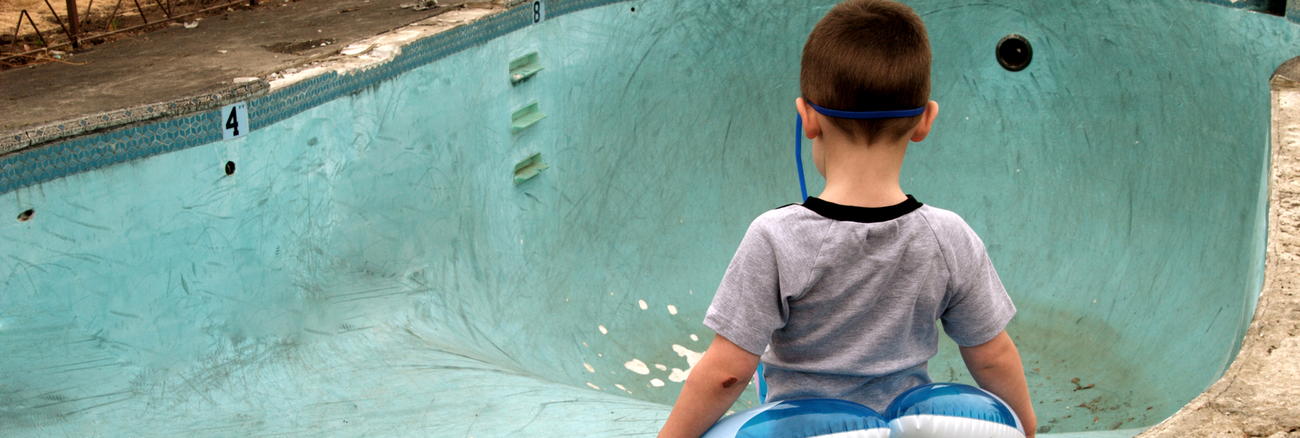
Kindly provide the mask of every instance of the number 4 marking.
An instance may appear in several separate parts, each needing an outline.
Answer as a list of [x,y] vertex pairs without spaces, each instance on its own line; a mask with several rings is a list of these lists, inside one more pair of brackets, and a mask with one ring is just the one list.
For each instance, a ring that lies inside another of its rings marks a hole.
[[240,136],[239,129],[238,131],[239,126],[237,114],[237,109],[232,107],[228,117],[225,123],[225,129],[232,129],[232,136]]
[[545,18],[545,11],[544,4],[542,0],[534,0],[532,6],[532,22],[535,24],[542,22]]
[[246,102],[240,102],[235,104],[223,106],[219,114],[222,121],[223,131],[223,140],[229,140],[246,135],[249,130]]

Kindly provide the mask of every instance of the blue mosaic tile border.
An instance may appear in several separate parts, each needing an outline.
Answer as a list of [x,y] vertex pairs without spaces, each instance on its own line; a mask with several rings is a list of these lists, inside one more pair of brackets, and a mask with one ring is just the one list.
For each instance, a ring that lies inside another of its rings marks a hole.
[[[220,110],[213,109],[154,122],[131,126],[20,151],[0,158],[0,195],[55,179],[147,157],[222,141]],[[403,47],[402,53],[390,62],[371,69],[343,76],[331,73],[308,79],[248,101],[249,122],[253,130],[269,126],[306,110],[389,79],[403,73],[532,24],[532,2],[528,1],[463,26],[439,33]],[[546,20],[573,12],[627,0],[546,0]]]

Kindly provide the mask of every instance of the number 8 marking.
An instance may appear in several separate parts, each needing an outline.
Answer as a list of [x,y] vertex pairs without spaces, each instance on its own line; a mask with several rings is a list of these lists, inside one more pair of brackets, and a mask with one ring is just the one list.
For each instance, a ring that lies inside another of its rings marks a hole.
[[539,23],[542,19],[542,4],[541,0],[535,0],[533,4],[533,20],[534,24]]

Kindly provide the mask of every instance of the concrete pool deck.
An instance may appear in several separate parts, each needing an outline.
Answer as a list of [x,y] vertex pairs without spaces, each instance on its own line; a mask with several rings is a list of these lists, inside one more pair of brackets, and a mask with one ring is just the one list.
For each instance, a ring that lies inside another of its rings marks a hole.
[[164,29],[141,34],[73,53],[60,62],[21,67],[0,72],[0,100],[8,111],[0,111],[0,132],[9,132],[61,120],[137,106],[220,92],[240,85],[239,78],[267,78],[273,74],[334,56],[347,44],[461,8],[492,9],[494,2],[467,2],[463,0],[442,0],[439,7],[419,11],[401,6],[416,0],[322,0],[300,1],[276,0],[263,2],[261,6],[202,17],[195,28],[187,28],[177,23]]
[[[1295,229],[1300,221],[1300,143],[1300,91],[1282,81],[1275,81],[1274,101],[1273,170],[1271,174],[1268,267],[1262,296],[1243,349],[1224,378],[1174,417],[1147,432],[1145,436],[1265,436],[1272,438],[1300,436],[1300,412],[1293,401],[1300,397],[1300,343],[1296,335],[1300,335],[1300,299],[1295,294],[1300,253]],[[336,42],[324,48],[310,49],[289,61],[280,61],[285,55],[271,55],[271,62],[263,67],[233,73],[208,65],[196,65],[185,72],[163,71],[158,81],[184,79],[194,87],[150,87],[161,93],[150,97],[118,91],[97,95],[79,87],[59,87],[66,82],[48,81],[50,93],[29,93],[45,77],[40,74],[59,68],[84,76],[71,76],[106,84],[151,84],[153,79],[130,69],[96,70],[110,65],[115,53],[112,44],[72,58],[73,62],[104,59],[84,66],[54,64],[0,73],[0,94],[6,102],[21,102],[17,111],[5,111],[3,125],[26,126],[74,116],[183,97],[230,83],[232,73],[235,77],[256,76],[266,81],[276,72],[332,56],[333,47],[345,47],[352,41],[334,36]],[[135,44],[138,50],[176,50],[158,59],[182,58],[193,47],[170,43],[170,38],[185,39],[183,27],[147,35],[149,44]],[[215,45],[202,50],[256,53],[267,41],[247,41],[245,45],[226,49]],[[355,2],[299,2],[321,8],[316,12],[338,14],[340,4]],[[221,26],[214,19],[204,20],[198,29],[215,30]],[[50,118],[34,108],[58,109],[63,116]],[[375,33],[397,27],[386,23],[369,28]],[[84,94],[83,100],[59,100],[56,95],[75,96]],[[352,42],[373,35],[358,31]],[[244,14],[234,12],[230,21],[239,21]],[[141,97],[138,101],[122,101],[122,96]],[[292,8],[267,8],[273,12]],[[79,83],[72,78],[65,83]]]

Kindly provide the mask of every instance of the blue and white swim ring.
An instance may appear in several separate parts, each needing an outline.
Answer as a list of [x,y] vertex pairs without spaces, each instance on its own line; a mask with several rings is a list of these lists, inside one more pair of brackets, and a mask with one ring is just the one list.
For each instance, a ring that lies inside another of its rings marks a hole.
[[1025,432],[1019,419],[1006,403],[993,394],[972,386],[950,383],[934,383],[913,388],[899,395],[887,408],[885,415],[888,419],[892,438],[1025,438]]
[[883,416],[868,407],[852,402],[829,399],[788,400],[765,404],[724,418],[714,425],[702,438],[982,438],[1025,438],[1023,425],[1006,403],[991,393],[971,386],[951,383],[937,383],[917,387],[900,394],[889,406]]
[[738,413],[723,418],[704,434],[702,438],[890,438],[890,430],[884,418],[872,409],[853,402],[830,399],[803,399],[782,401],[766,404]]

